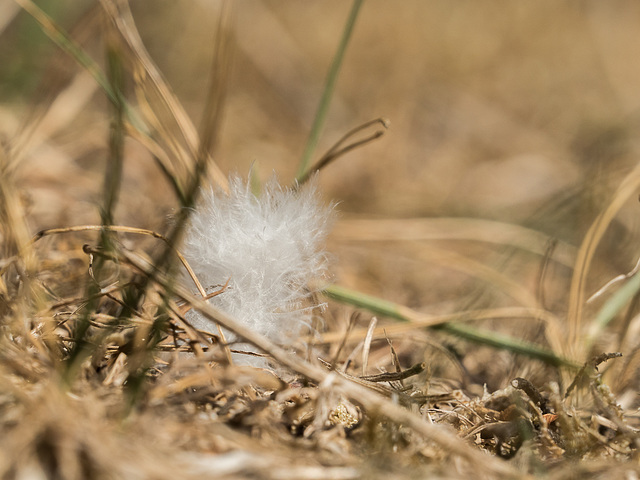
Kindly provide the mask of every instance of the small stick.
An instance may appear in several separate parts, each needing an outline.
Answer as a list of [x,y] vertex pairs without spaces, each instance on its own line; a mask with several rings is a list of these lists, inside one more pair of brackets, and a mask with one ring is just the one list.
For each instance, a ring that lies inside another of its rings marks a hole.
[[381,382],[400,381],[406,379],[410,377],[418,374],[424,371],[426,367],[426,362],[420,362],[405,370],[397,372],[387,372],[379,374],[358,377],[364,380],[371,382]]
[[586,303],[590,303],[600,296],[609,289],[614,284],[630,278],[634,276],[640,269],[640,258],[639,258],[632,270],[625,274],[619,275],[609,281],[590,297],[587,299]]
[[534,403],[535,405],[539,407],[543,414],[549,413],[546,401],[542,396],[539,391],[531,382],[524,378],[518,377],[511,381],[511,385],[516,389],[524,391],[527,395]]
[[359,311],[354,311],[352,315],[350,316],[349,321],[347,328],[342,337],[342,340],[331,362],[331,365],[335,366],[343,349],[347,342],[347,340],[357,321],[360,315]]
[[611,353],[604,353],[593,357],[585,363],[576,375],[572,383],[568,387],[564,397],[566,399],[584,376],[588,367],[592,367],[597,372],[599,364],[610,359],[615,358],[621,357],[623,353],[617,352]]
[[362,356],[363,360],[362,371],[363,375],[365,375],[367,370],[370,348],[373,337],[373,333],[375,328],[377,324],[377,319],[374,315],[370,321],[366,336],[364,342]]

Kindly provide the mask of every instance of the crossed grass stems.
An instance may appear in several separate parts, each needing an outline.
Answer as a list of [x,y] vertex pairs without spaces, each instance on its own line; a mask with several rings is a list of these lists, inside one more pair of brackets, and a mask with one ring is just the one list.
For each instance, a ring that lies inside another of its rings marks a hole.
[[[497,472],[514,473],[508,467],[495,463],[414,414],[341,377],[333,377],[325,370],[288,354],[205,302],[210,298],[177,248],[190,212],[195,205],[200,185],[209,180],[226,190],[228,181],[212,159],[221,113],[229,62],[226,30],[230,13],[228,4],[224,4],[216,34],[211,74],[204,116],[199,133],[144,48],[126,2],[107,0],[100,1],[106,17],[106,73],[57,25],[29,0],[17,0],[52,40],[91,74],[110,101],[112,119],[109,137],[109,159],[105,176],[101,225],[78,226],[41,231],[27,243],[22,233],[14,238],[28,269],[36,269],[32,259],[34,244],[43,237],[85,231],[100,232],[97,247],[85,246],[85,252],[92,257],[92,280],[87,287],[84,311],[79,318],[67,364],[67,381],[72,382],[81,362],[95,352],[85,336],[90,326],[96,324],[98,299],[114,292],[100,286],[100,272],[110,263],[127,264],[140,275],[135,285],[122,285],[122,318],[105,320],[103,341],[114,327],[135,323],[140,317],[137,308],[153,286],[161,286],[163,298],[157,318],[146,324],[145,341],[136,344],[145,351],[140,365],[147,365],[154,349],[167,347],[162,343],[170,326],[169,319],[178,319],[189,340],[189,349],[202,356],[211,337],[191,327],[182,316],[186,308],[195,308],[215,324],[224,358],[231,364],[231,353],[220,327],[226,328],[284,365],[319,384],[332,382],[347,395],[358,398],[364,406],[405,424],[444,447]],[[597,247],[617,213],[640,186],[640,169],[639,165],[624,178],[609,204],[593,223],[577,252],[561,245],[574,267],[568,304],[567,329],[556,315],[540,307],[540,299],[523,292],[523,288],[491,268],[438,251],[425,261],[446,258],[447,262],[506,291],[523,306],[468,311],[435,316],[336,285],[324,286],[323,293],[333,299],[401,322],[387,327],[351,330],[350,340],[380,338],[422,328],[436,329],[480,344],[528,356],[563,369],[567,378],[579,379],[576,373],[592,349],[595,340],[640,291],[640,277],[634,270],[607,284],[590,299],[586,300],[586,283]],[[126,134],[136,139],[152,153],[158,166],[170,183],[181,208],[175,226],[167,236],[148,230],[113,224],[113,212],[118,200],[123,164],[123,144]],[[389,124],[383,119],[375,119],[351,130],[313,165],[309,166],[324,124],[337,77],[362,1],[355,0],[325,84],[325,88],[293,188],[297,188],[314,174],[342,156],[381,137]],[[550,349],[492,331],[468,326],[471,320],[521,318],[542,322]],[[513,226],[480,221],[470,229],[463,219],[449,219],[447,235],[471,240],[482,226],[515,232],[504,241],[516,247],[535,250],[540,233]],[[136,234],[154,237],[164,243],[161,251],[152,260],[126,249],[118,242],[117,234]],[[592,321],[585,325],[584,304],[612,289],[613,282],[627,282],[609,298]],[[202,298],[198,299],[178,284],[174,258],[178,258],[188,273]],[[126,72],[132,72],[138,109],[133,109],[122,93]],[[544,283],[547,262],[557,261],[556,248],[533,252],[542,256],[539,283]],[[326,343],[346,342],[344,333],[325,333],[319,341]],[[141,388],[147,370],[142,367],[132,384]],[[15,214],[12,218],[14,232],[25,231]],[[4,196],[9,198],[10,187],[3,179]],[[184,303],[180,306],[170,299],[176,296]],[[224,287],[213,294],[224,293]]]

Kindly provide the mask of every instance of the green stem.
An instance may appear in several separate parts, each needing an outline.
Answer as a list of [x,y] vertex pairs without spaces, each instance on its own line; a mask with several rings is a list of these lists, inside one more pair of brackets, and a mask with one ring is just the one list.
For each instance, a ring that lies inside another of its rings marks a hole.
[[[109,140],[109,156],[105,173],[104,194],[104,200],[102,218],[102,225],[112,225],[114,221],[113,217],[120,190],[123,167],[125,128],[124,122],[125,100],[123,95],[124,81],[124,71],[121,53],[112,37],[107,40],[107,55],[108,77],[110,88],[114,95]],[[103,232],[103,236],[108,235]]]
[[319,140],[320,134],[324,125],[333,93],[335,85],[344,56],[348,44],[363,0],[354,0],[347,22],[343,31],[342,37],[328,73],[324,89],[305,149],[301,159],[296,178],[299,179],[303,178],[310,164],[311,158]]
[[586,346],[587,350],[591,348],[601,333],[608,325],[632,299],[640,290],[640,274],[636,273],[617,291],[604,303],[591,325],[591,329],[587,337]]
[[[428,328],[436,329],[476,343],[506,350],[538,359],[555,366],[565,366],[580,369],[580,365],[570,360],[556,355],[551,351],[532,343],[513,338],[503,334],[471,327],[464,324],[448,322],[444,322],[438,325],[434,325]],[[383,299],[335,285],[324,288],[323,293],[332,299],[371,311],[371,312],[405,322],[412,322],[406,313],[408,308]]]
[[[61,49],[77,62],[81,66],[86,69],[104,91],[110,101],[115,104],[121,101],[117,92],[115,92],[108,78],[93,59],[58,25],[43,11],[34,3],[30,0],[16,0],[19,5],[39,24],[43,32]],[[124,102],[123,108],[131,125],[142,132],[146,132],[146,128],[134,113],[128,104]]]

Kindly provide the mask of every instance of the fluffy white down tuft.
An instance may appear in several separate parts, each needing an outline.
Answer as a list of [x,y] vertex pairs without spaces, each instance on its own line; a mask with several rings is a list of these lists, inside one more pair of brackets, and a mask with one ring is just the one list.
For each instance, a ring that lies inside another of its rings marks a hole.
[[[257,198],[240,178],[231,177],[229,194],[216,190],[204,191],[199,206],[193,215],[185,240],[184,254],[208,294],[230,280],[228,290],[209,301],[243,322],[248,327],[285,346],[291,342],[304,326],[310,323],[313,305],[309,303],[308,282],[326,274],[326,255],[321,247],[327,234],[334,207],[322,204],[312,183],[297,191],[282,188],[274,178],[266,185],[262,194]],[[197,328],[213,331],[211,323],[196,312],[190,311],[187,318]]]

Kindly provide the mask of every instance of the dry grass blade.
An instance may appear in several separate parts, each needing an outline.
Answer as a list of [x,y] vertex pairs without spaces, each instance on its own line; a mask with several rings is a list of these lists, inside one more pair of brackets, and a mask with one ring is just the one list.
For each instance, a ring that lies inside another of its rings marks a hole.
[[547,246],[545,254],[541,261],[537,276],[536,289],[536,297],[540,305],[544,308],[546,304],[545,291],[544,287],[550,261],[553,255],[553,253],[558,243],[556,239],[552,239],[547,242]]
[[[202,298],[206,301],[219,291],[212,294],[207,294],[189,263],[179,250],[174,247],[172,242],[164,236],[151,230],[125,226],[107,225],[85,225],[80,226],[52,229],[44,230],[39,232],[32,238],[31,242],[34,243],[45,236],[85,231],[112,232],[128,233],[152,236],[164,242],[166,246],[172,250],[177,256],[195,285]],[[219,336],[223,339],[222,344],[223,351],[228,362],[232,364],[231,354],[223,333],[219,326],[217,326]],[[220,290],[223,291],[226,285]]]
[[445,427],[428,423],[418,415],[373,392],[368,389],[334,373],[327,372],[321,368],[293,356],[264,337],[245,327],[225,313],[201,300],[193,299],[189,291],[180,286],[175,286],[159,272],[154,271],[154,267],[134,253],[123,251],[123,255],[126,260],[146,275],[152,275],[159,284],[173,292],[183,300],[190,303],[192,307],[212,321],[218,323],[244,340],[273,357],[277,362],[319,384],[321,389],[330,387],[336,392],[357,400],[370,413],[384,416],[396,422],[407,425],[416,432],[445,450],[469,462],[487,474],[521,478],[520,474],[512,467],[497,459],[481,453],[460,439]]
[[9,291],[4,275],[11,265],[15,265],[20,273],[21,281],[26,283],[20,288],[17,284],[15,293],[20,292],[17,304],[23,306],[23,302],[30,302],[32,292],[29,286],[31,273],[36,270],[36,260],[30,248],[29,230],[25,221],[26,217],[18,192],[15,186],[14,173],[10,166],[4,150],[0,148],[0,256],[1,260],[12,259],[0,268],[0,318],[5,314],[4,308],[9,306],[12,302],[10,298]]
[[371,319],[364,341],[362,355],[362,374],[366,375],[367,368],[371,343],[377,322],[377,318],[375,316]]
[[347,343],[349,336],[351,332],[354,328],[356,323],[360,316],[360,313],[356,311],[350,316],[347,328],[340,337],[340,342],[334,352],[330,364],[331,368],[335,368],[339,358],[344,348]]
[[604,285],[600,288],[592,295],[587,299],[586,303],[590,303],[601,296],[607,291],[615,284],[631,278],[640,270],[640,257],[632,269],[632,270],[624,274],[619,275],[609,281]]
[[[143,110],[147,115],[147,120],[151,119],[160,130],[161,135],[169,142],[173,152],[183,163],[180,167],[181,172],[192,172],[192,166],[189,159],[197,159],[200,143],[196,129],[148,53],[138,33],[130,10],[127,2],[123,0],[100,0],[110,20],[120,33],[130,55],[135,77],[138,82],[139,92],[151,107],[151,111]],[[227,189],[228,185],[226,177],[210,157],[208,163],[213,180],[222,188]],[[184,145],[188,153],[188,158],[183,155],[180,145]]]
[[575,358],[582,358],[586,353],[580,338],[583,333],[583,308],[585,301],[585,289],[591,264],[599,244],[607,229],[622,207],[640,188],[640,166],[636,166],[625,178],[615,193],[607,208],[598,216],[589,229],[579,249],[571,285],[567,317],[568,321],[568,331],[565,352]]
[[[215,145],[216,138],[219,130],[222,115],[223,101],[225,97],[230,65],[230,54],[231,44],[227,30],[231,21],[231,2],[223,1],[219,21],[213,41],[214,49],[210,72],[210,79],[200,132],[200,144],[198,152],[197,165],[202,165],[201,169],[206,167]],[[198,169],[193,174],[198,175]],[[214,175],[219,174],[215,170]]]
[[[124,96],[124,71],[121,52],[114,31],[111,29],[106,32],[107,75],[114,97],[112,104],[112,112],[109,136],[109,154],[104,178],[103,197],[103,203],[101,213],[102,225],[110,225],[114,223],[114,213],[120,192],[124,162],[125,116],[126,102]],[[107,239],[107,234],[102,232],[103,240]]]
[[79,226],[42,230],[32,237],[31,242],[35,243],[42,238],[47,236],[87,231],[94,231],[98,232],[105,231],[137,234],[150,236],[158,239],[164,242],[168,247],[172,248],[175,253],[178,257],[196,286],[199,292],[204,299],[207,295],[205,290],[202,286],[189,264],[180,251],[174,248],[169,239],[162,235],[151,230],[133,227],[113,225],[83,225]]

